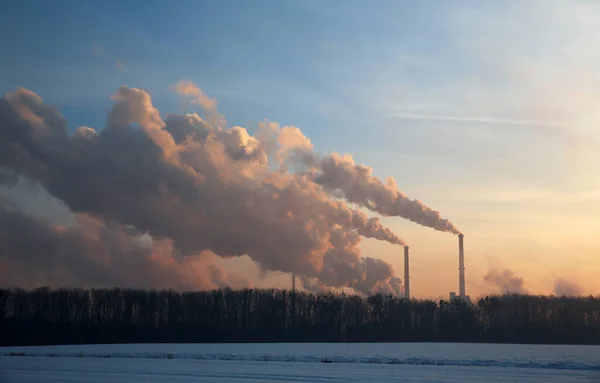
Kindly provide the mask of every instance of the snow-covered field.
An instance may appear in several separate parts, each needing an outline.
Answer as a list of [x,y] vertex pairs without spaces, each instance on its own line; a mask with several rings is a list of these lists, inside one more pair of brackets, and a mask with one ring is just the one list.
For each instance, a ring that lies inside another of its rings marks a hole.
[[262,382],[457,382],[600,382],[600,347],[572,346],[541,346],[477,344],[390,343],[386,344],[159,344],[141,345],[97,345],[0,348],[0,382],[36,383],[41,382],[170,382]]

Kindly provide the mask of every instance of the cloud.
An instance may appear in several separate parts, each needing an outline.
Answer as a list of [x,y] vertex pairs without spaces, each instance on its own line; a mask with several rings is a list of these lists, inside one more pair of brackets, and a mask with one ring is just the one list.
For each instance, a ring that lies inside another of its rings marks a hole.
[[132,234],[130,229],[114,223],[107,225],[86,214],[74,214],[75,222],[70,225],[56,224],[45,218],[35,218],[0,205],[0,261],[3,266],[0,270],[0,284],[4,287],[16,286],[30,288],[42,286],[59,287],[64,286],[162,288],[189,289],[208,289],[221,287],[231,284],[226,273],[210,262],[215,257],[208,254],[182,258],[169,240],[150,241],[138,234]]
[[[0,105],[0,166],[30,180],[66,206],[79,224],[65,234],[40,218],[33,219],[23,212],[7,214],[7,223],[17,221],[23,226],[32,225],[30,236],[38,235],[49,243],[60,243],[68,238],[78,239],[67,254],[75,254],[88,246],[101,246],[96,241],[90,245],[81,238],[97,237],[105,232],[121,245],[117,246],[124,255],[131,249],[136,260],[157,254],[171,265],[177,265],[207,252],[223,257],[248,256],[264,270],[295,272],[299,277],[312,278],[327,286],[335,288],[347,287],[360,291],[401,292],[402,287],[391,266],[384,261],[361,256],[359,245],[362,235],[400,245],[405,243],[382,224],[378,218],[367,216],[336,197],[337,186],[319,179],[320,160],[312,164],[304,154],[312,146],[298,129],[265,122],[255,136],[242,127],[224,128],[195,114],[161,116],[147,93],[140,89],[121,87],[113,96],[114,105],[107,115],[107,128],[97,131],[89,127],[80,127],[69,136],[66,122],[57,109],[47,105],[33,92],[23,89],[7,94]],[[387,198],[405,198],[393,183],[384,184],[372,176],[359,178],[355,173],[366,167],[349,164],[345,177],[371,183],[386,197],[372,197],[378,205]],[[133,241],[122,234],[129,228],[145,235],[160,249],[146,250],[147,256],[136,255],[143,251],[132,245]],[[299,155],[298,171],[291,170],[282,163]],[[178,265],[165,272],[175,278],[186,279]],[[108,270],[101,269],[109,282],[122,283]],[[114,256],[107,250],[98,250],[104,258]],[[15,249],[23,242],[15,242],[12,254],[22,254]],[[357,186],[342,190],[350,196]],[[158,272],[150,262],[148,274]],[[196,94],[189,86],[181,92]],[[17,267],[18,275],[24,274],[25,267]],[[24,247],[26,253],[34,250]]]
[[[50,220],[54,223],[61,225],[69,225],[74,224],[75,218],[73,214],[66,205],[59,200],[55,198],[36,182],[7,171],[0,167],[0,174],[6,174],[6,178],[0,177],[0,199],[4,202],[0,202],[0,207],[7,207],[14,211],[18,211],[27,216],[40,219]],[[12,176],[9,179],[8,175]]]
[[484,281],[495,288],[500,292],[504,294],[525,294],[528,292],[524,287],[524,281],[522,277],[515,275],[513,271],[509,269],[505,269],[501,270],[491,269],[484,277]]
[[500,124],[540,126],[561,127],[568,127],[567,123],[559,121],[530,120],[507,119],[488,117],[477,117],[455,116],[432,115],[396,112],[390,112],[385,115],[390,118],[403,119],[430,120],[448,121],[457,122],[466,122],[490,124]]
[[189,80],[179,80],[172,88],[176,93],[183,96],[187,96],[191,98],[190,102],[196,103],[205,110],[215,110],[217,106],[217,101],[209,97],[197,86]]
[[171,87],[171,90],[181,96],[186,97],[189,104],[198,105],[205,113],[211,125],[223,128],[226,126],[226,121],[224,116],[217,110],[217,101],[214,99],[207,96],[199,87],[189,80],[181,80]]

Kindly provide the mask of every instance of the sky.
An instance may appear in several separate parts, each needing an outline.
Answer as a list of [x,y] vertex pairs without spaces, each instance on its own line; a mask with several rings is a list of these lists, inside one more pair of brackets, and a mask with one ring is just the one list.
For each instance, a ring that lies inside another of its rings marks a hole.
[[[45,103],[59,107],[72,133],[80,125],[102,130],[116,90],[122,85],[146,90],[161,114],[181,112],[181,98],[171,89],[180,79],[190,80],[216,101],[229,126],[242,126],[252,133],[264,119],[299,127],[319,153],[349,153],[357,163],[372,166],[374,175],[384,180],[391,175],[402,192],[438,211],[465,234],[467,292],[474,297],[499,291],[507,284],[489,277],[491,271],[523,279],[522,287],[535,294],[555,293],[557,281],[568,281],[584,294],[599,294],[600,206],[599,150],[600,52],[600,4],[586,1],[421,2],[377,1],[200,1],[94,2],[65,0],[58,2],[8,2],[0,15],[0,92],[4,94],[22,87],[37,93]],[[443,297],[458,288],[457,237],[396,217],[381,217],[384,225],[404,239],[411,249],[411,291],[415,297]],[[263,272],[247,257],[217,260],[224,269],[246,276],[256,286],[288,286],[289,276],[279,272]],[[402,247],[367,238],[360,243],[362,255],[380,259],[392,265],[397,276],[403,277]]]

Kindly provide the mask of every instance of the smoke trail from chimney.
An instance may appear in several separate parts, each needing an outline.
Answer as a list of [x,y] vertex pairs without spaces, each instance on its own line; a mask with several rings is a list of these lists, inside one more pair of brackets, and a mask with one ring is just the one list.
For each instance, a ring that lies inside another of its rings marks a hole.
[[315,180],[327,190],[333,194],[344,198],[348,201],[365,207],[384,216],[395,216],[404,218],[421,225],[440,231],[460,234],[459,230],[448,220],[441,217],[440,213],[427,206],[418,200],[409,198],[397,188],[395,180],[391,176],[386,184],[372,174],[372,168],[365,165],[356,164],[350,155],[340,155],[336,153],[332,153],[317,161],[319,165]]
[[[154,106],[149,94],[142,90],[123,86],[113,95],[114,105],[107,115],[107,127],[97,131],[88,127],[79,127],[71,135],[66,121],[57,108],[45,104],[38,95],[22,88],[0,99],[0,166],[32,180],[67,207],[72,214],[83,214],[100,223],[115,222],[126,228],[131,227],[158,242],[167,240],[177,257],[187,258],[208,251],[225,258],[249,256],[261,269],[295,274],[300,277],[315,278],[328,287],[349,287],[361,292],[386,291],[401,294],[401,284],[389,263],[360,255],[361,237],[369,237],[400,245],[405,243],[382,225],[378,218],[370,218],[337,198],[335,192],[317,182],[314,174],[305,168],[291,170],[280,166],[276,158],[284,159],[292,148],[301,148],[306,144],[294,130],[279,129],[276,142],[269,141],[269,136],[251,135],[242,127],[221,128],[224,118],[214,125],[195,114],[169,115],[165,120]],[[216,105],[186,83],[176,89],[185,95],[196,97],[198,104],[216,114]],[[16,265],[18,250],[5,254],[5,263]],[[68,240],[70,236],[58,235],[55,243]],[[23,220],[23,225],[34,225],[30,220]],[[65,271],[75,274],[76,268]]]
[[355,163],[351,155],[342,155],[336,152],[323,156],[313,151],[313,144],[298,128],[289,126],[281,127],[276,124],[271,123],[263,125],[261,134],[267,147],[273,147],[276,140],[282,148],[276,153],[282,164],[298,168],[304,168],[306,173],[329,193],[334,196],[369,209],[384,216],[392,216],[401,217],[421,225],[440,231],[460,234],[458,228],[448,220],[441,217],[440,213],[427,206],[417,199],[411,199],[398,189],[395,181],[391,176],[385,184],[378,178],[372,175],[372,167]]

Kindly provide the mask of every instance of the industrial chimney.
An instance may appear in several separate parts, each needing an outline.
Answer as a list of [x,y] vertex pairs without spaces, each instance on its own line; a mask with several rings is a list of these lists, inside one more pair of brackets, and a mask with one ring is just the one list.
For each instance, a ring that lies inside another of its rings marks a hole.
[[296,286],[296,280],[295,273],[292,273],[292,291],[295,291],[296,287],[295,284]]
[[409,247],[405,245],[404,250],[404,295],[406,299],[410,299],[410,292],[409,271]]
[[464,246],[463,241],[464,237],[463,233],[458,235],[459,239],[459,297],[462,301],[466,299],[465,283],[465,278],[464,255]]

